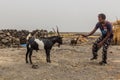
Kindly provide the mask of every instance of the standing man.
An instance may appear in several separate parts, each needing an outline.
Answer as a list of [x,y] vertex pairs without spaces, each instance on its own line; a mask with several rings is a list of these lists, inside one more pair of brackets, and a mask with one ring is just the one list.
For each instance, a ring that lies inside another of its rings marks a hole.
[[98,55],[97,53],[100,48],[103,47],[102,57],[102,61],[98,63],[101,65],[107,64],[107,51],[110,44],[112,40],[113,36],[112,24],[110,22],[106,21],[106,15],[102,13],[98,15],[98,22],[93,30],[87,35],[82,35],[85,37],[87,37],[93,34],[98,30],[96,29],[100,29],[101,33],[102,33],[101,37],[98,38],[94,43],[92,49],[93,57],[90,59],[93,60],[97,59]]

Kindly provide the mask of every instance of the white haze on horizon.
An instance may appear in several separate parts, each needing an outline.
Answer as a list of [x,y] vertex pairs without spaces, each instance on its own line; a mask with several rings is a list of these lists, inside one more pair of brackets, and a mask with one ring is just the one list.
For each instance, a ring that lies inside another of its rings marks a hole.
[[12,28],[13,29],[25,29],[27,30],[40,29],[44,28],[42,29],[52,30],[51,28],[56,26],[57,25],[59,26],[60,30],[60,31],[67,32],[86,32],[91,31],[91,30],[95,25],[97,21],[97,15],[100,13],[104,13],[107,15],[107,19],[111,22],[116,20],[116,17],[120,18],[120,9],[119,11],[120,5],[120,0],[0,0],[0,29]]

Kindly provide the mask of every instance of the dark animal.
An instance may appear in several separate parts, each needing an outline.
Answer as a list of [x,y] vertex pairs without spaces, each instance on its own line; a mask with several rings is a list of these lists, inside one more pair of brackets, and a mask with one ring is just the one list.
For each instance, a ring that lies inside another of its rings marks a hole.
[[[34,38],[29,38],[28,42],[27,43],[27,48],[26,59],[26,63],[28,63],[28,54],[29,56],[29,60],[32,65],[32,59],[31,58],[33,51],[34,50],[38,51],[39,50],[42,48],[43,49],[45,49],[46,55],[46,60],[49,64],[51,62],[50,57],[50,52],[54,44],[57,43],[59,44],[59,47],[62,43],[62,38],[59,33],[58,28],[57,29],[57,34],[59,35],[46,38],[44,38],[40,39],[42,38],[38,39]],[[29,36],[30,36],[30,35],[29,34]]]
[[77,43],[79,39],[79,35],[76,39],[72,39],[70,43],[70,45],[75,46],[76,46]]

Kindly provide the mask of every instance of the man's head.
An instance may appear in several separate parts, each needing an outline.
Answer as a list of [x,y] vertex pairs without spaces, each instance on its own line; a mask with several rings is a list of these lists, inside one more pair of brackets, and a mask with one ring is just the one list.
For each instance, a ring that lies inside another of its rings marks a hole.
[[98,15],[98,19],[100,23],[104,23],[104,22],[106,19],[106,15],[102,13]]

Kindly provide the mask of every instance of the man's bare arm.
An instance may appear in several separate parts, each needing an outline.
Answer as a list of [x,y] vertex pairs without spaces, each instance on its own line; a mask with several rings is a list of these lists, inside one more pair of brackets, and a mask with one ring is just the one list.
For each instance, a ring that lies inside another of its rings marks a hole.
[[110,37],[111,33],[109,30],[107,33],[107,36],[100,42],[103,43]]
[[94,34],[97,30],[95,27],[88,35],[85,36],[90,36]]

